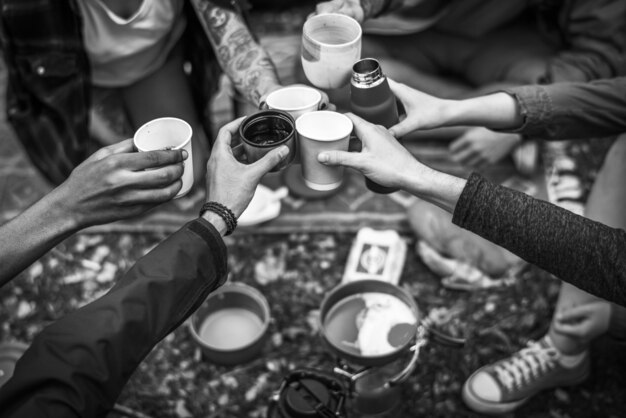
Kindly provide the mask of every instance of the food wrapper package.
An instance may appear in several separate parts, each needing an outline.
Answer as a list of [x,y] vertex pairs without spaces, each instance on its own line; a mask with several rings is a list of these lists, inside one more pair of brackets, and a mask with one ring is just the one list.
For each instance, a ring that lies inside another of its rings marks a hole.
[[352,245],[343,276],[342,283],[348,283],[356,280],[373,279],[384,281],[397,285],[399,281],[406,258],[407,244],[395,230],[374,230],[370,228],[361,228],[358,233]]

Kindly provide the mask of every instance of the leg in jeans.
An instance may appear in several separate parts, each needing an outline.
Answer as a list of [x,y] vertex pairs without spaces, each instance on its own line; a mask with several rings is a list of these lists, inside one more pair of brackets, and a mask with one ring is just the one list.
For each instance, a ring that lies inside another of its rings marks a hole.
[[192,144],[193,149],[194,183],[199,184],[203,183],[209,152],[209,143],[199,118],[192,97],[190,87],[184,75],[182,55],[179,50],[172,52],[166,63],[159,70],[145,78],[123,89],[123,98],[132,123],[136,129],[143,124],[153,119],[163,117],[176,117],[187,121],[193,129]]

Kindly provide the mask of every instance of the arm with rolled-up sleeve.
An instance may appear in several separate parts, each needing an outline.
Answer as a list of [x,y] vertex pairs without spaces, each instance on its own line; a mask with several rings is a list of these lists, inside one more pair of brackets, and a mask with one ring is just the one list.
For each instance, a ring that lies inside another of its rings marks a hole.
[[522,133],[527,136],[551,140],[597,137],[626,133],[626,76],[611,79],[599,80],[588,83],[559,83],[545,86],[539,85],[516,87],[506,89],[502,91],[511,95],[517,100],[522,117],[523,125],[516,129],[505,131]]

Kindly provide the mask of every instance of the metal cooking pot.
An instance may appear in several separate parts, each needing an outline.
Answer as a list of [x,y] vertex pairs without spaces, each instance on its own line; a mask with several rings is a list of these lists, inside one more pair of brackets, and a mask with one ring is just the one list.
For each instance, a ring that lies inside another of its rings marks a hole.
[[[403,289],[390,283],[377,280],[360,280],[340,285],[331,291],[323,300],[320,310],[320,327],[322,339],[332,353],[338,357],[340,366],[334,368],[334,372],[348,380],[349,393],[358,410],[369,413],[382,413],[393,409],[401,399],[401,391],[399,385],[405,381],[415,369],[421,348],[426,345],[431,335],[435,341],[450,346],[459,347],[464,345],[465,340],[451,337],[433,329],[431,320],[427,318],[420,320],[420,314],[414,298]],[[406,340],[389,353],[373,356],[359,355],[330,339],[324,324],[333,307],[348,297],[369,292],[388,294],[398,298],[408,306],[415,316],[415,326]],[[401,369],[396,364],[411,353],[408,363]],[[389,367],[392,362],[397,367]]]

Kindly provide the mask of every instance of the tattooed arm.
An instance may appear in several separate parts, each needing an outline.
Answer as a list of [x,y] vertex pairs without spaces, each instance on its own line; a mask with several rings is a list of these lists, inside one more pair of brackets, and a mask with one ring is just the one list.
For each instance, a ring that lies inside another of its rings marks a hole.
[[224,71],[232,81],[236,89],[243,94],[245,98],[256,105],[263,96],[281,86],[280,85],[275,68],[267,53],[254,39],[242,16],[233,11],[219,6],[211,0],[191,0],[195,10],[215,51],[221,66]]

